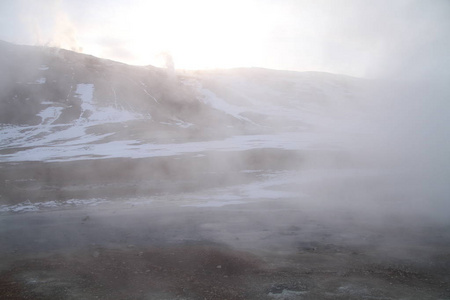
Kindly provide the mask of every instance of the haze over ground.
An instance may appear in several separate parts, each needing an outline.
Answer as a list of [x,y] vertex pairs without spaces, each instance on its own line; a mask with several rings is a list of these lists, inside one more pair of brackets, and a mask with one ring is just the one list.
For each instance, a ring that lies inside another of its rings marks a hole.
[[[0,40],[38,46],[20,46],[0,41],[0,262],[0,293],[15,298],[95,299],[305,299],[447,299],[450,295],[450,206],[449,45],[449,1],[165,1],[105,2],[96,0],[83,3],[72,1],[20,1],[0,3]],[[102,58],[142,65],[153,64],[163,68],[131,66]],[[337,73],[276,71],[268,68],[302,71],[324,71]],[[87,54],[41,46],[58,46]],[[265,68],[214,69],[250,66]],[[214,70],[188,71],[184,69],[210,68]]]
[[[104,1],[96,0],[80,5],[78,1],[51,0],[39,1],[17,1],[3,1],[0,5],[0,39],[21,44],[56,46],[102,57],[140,65],[151,64],[170,68],[189,69],[244,67],[261,67],[286,70],[307,71],[322,71],[363,77],[387,79],[402,83],[381,86],[371,101],[378,103],[371,115],[374,119],[372,123],[366,121],[364,126],[375,126],[380,135],[358,143],[380,151],[384,149],[399,161],[420,161],[429,169],[448,167],[447,154],[449,150],[447,118],[450,110],[448,83],[450,79],[450,3],[444,0],[426,1],[413,0],[385,1],[225,1]],[[354,127],[362,125],[348,124]],[[448,174],[442,171],[435,173]]]
[[394,1],[195,1],[121,1],[107,2],[98,0],[80,5],[78,1],[3,1],[0,5],[0,39],[21,44],[56,46],[123,62],[142,65],[152,64],[170,69],[200,69],[204,68],[257,67],[302,71],[322,71],[378,79],[371,82],[372,94],[365,100],[365,118],[343,118],[338,126],[364,132],[355,139],[353,135],[343,139],[369,161],[383,161],[406,167],[426,186],[439,184],[442,196],[448,193],[444,183],[449,177],[450,129],[447,125],[450,108],[448,83],[450,79],[450,3],[446,1],[420,1],[416,0]]

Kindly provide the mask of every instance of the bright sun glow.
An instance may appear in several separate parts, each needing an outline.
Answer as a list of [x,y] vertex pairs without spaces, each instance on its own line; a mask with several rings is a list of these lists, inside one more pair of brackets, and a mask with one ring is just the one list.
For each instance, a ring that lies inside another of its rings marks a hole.
[[440,57],[448,57],[450,18],[448,1],[433,1],[433,5],[421,0],[395,1],[384,0],[374,1],[348,0],[337,1],[323,0],[92,0],[87,1],[67,0],[20,0],[14,1],[0,1],[0,39],[17,44],[54,46],[135,65],[153,65],[161,67],[172,65],[177,69],[198,69],[252,67],[298,71],[319,71],[366,77],[404,76],[404,70],[413,66],[420,72],[432,72],[436,69],[445,71],[450,69],[444,66]]
[[[176,68],[183,69],[195,69],[216,68],[241,67],[251,66],[261,59],[260,54],[260,48],[264,46],[264,27],[266,23],[264,19],[264,12],[253,13],[249,3],[237,5],[229,1],[225,2],[199,1],[160,1],[156,6],[154,2],[144,1],[139,4],[120,12],[120,19],[104,28],[103,36],[113,35],[118,36],[127,43],[121,47],[128,49],[127,57],[120,57],[120,49],[117,49],[116,59],[139,65],[151,64],[161,67],[165,65],[163,53],[169,53],[173,58]],[[83,50],[99,56],[105,55],[100,48],[90,48],[88,44]]]

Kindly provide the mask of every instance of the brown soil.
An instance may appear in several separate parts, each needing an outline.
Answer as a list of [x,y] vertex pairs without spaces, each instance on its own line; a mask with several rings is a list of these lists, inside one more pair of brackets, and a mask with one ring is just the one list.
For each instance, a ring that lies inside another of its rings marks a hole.
[[[448,228],[428,227],[395,228],[372,231],[374,227],[350,226],[348,220],[325,221],[309,213],[309,217],[279,202],[270,202],[263,205],[243,205],[227,208],[198,208],[192,209],[153,205],[148,209],[137,208],[125,210],[120,213],[98,208],[87,212],[83,210],[22,214],[7,216],[1,221],[5,229],[1,233],[3,259],[0,266],[0,299],[181,299],[185,300],[301,299],[450,299],[450,253]],[[272,214],[275,219],[266,219]]]
[[[230,249],[222,246],[200,245],[185,245],[168,247],[143,249],[134,247],[126,249],[115,249],[93,248],[83,253],[79,252],[64,256],[56,255],[45,258],[16,261],[11,268],[0,275],[0,293],[3,299],[234,299],[444,299],[450,295],[448,273],[444,274],[442,269],[409,265],[370,263],[364,263],[356,252],[347,253],[341,249],[314,249],[302,250],[288,258],[289,264],[281,267],[270,264],[278,259],[268,261],[249,253]],[[338,260],[347,261],[347,265]]]

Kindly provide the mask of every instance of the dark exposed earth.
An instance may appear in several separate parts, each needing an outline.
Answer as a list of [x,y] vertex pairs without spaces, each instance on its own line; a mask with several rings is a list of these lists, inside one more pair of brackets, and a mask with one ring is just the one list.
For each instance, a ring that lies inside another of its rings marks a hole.
[[172,72],[150,66],[131,66],[62,49],[14,45],[0,41],[0,66],[7,76],[0,76],[0,299],[153,299],[158,300],[355,299],[450,299],[450,244],[448,136],[447,116],[439,111],[448,101],[448,89],[423,83],[380,82],[321,72],[297,72],[250,68],[223,70]]
[[[215,188],[233,190],[237,185],[233,177],[243,185],[254,183],[280,172],[288,172],[287,163],[259,165],[249,158],[257,156],[255,151],[244,160],[243,167],[228,171],[228,180],[220,180],[220,175],[206,180],[210,167],[201,168],[202,164],[215,164],[215,171],[219,160],[210,158],[213,153],[198,159],[141,161],[141,165],[152,166],[166,172],[148,179],[160,185],[160,189],[148,185],[138,193],[111,197],[109,203],[51,208],[28,212],[5,212],[0,215],[0,294],[2,299],[450,299],[450,227],[447,221],[404,209],[409,204],[383,199],[377,206],[370,202],[377,197],[395,196],[382,181],[364,178],[352,168],[348,180],[324,176],[298,184],[282,182],[270,189],[299,190],[308,196],[245,199],[241,194],[241,203],[230,202],[226,205],[199,205],[198,199],[207,199]],[[59,173],[55,163],[49,171],[37,163],[15,167],[17,178],[32,178],[36,172],[47,172],[47,184],[37,183],[22,186],[23,193],[41,192],[65,199],[64,192],[71,190],[67,197],[74,197],[74,190],[58,184],[58,175],[76,179],[79,173]],[[95,196],[100,195],[107,173],[97,161],[97,176],[87,177]],[[173,176],[178,163],[186,164],[197,171]],[[306,169],[299,174],[312,179],[317,172],[332,174],[332,170]],[[124,177],[108,178],[111,186],[128,183]],[[80,176],[78,191],[82,197],[86,197],[86,184]],[[281,162],[284,155],[290,158],[297,153],[271,153]],[[241,172],[256,167],[261,167],[258,172]],[[140,183],[138,173],[132,173],[138,177],[128,178]],[[182,181],[192,188],[183,191]],[[30,203],[42,201],[37,195]],[[163,186],[180,187],[171,191]],[[340,175],[350,171],[339,168]],[[63,181],[76,184],[76,180]],[[361,200],[362,195],[370,199]]]

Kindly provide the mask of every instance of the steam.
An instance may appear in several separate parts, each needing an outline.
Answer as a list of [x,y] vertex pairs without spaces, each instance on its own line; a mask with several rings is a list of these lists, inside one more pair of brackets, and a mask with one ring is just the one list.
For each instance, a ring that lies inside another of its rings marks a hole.
[[[365,98],[348,98],[354,102],[328,107],[318,105],[313,113],[324,115],[334,122],[328,132],[319,130],[312,132],[319,135],[318,144],[332,145],[337,139],[352,163],[334,158],[332,149],[324,155],[311,149],[304,157],[289,156],[284,149],[277,149],[272,152],[264,149],[255,154],[240,153],[228,159],[219,156],[211,158],[183,158],[194,164],[193,169],[181,164],[174,164],[169,173],[166,161],[162,170],[152,170],[153,174],[167,174],[164,180],[177,181],[170,176],[184,179],[201,192],[208,189],[206,181],[215,186],[221,183],[237,184],[255,180],[256,176],[249,179],[243,175],[247,168],[253,167],[266,176],[278,176],[274,170],[298,167],[300,185],[292,188],[299,197],[294,197],[297,205],[303,209],[317,207],[327,218],[332,216],[334,208],[350,211],[363,218],[370,212],[380,221],[390,212],[425,212],[428,216],[448,220],[449,203],[450,151],[448,118],[450,114],[449,102],[450,62],[448,55],[450,48],[450,12],[448,2],[436,1],[429,6],[417,1],[398,2],[387,19],[372,18],[369,23],[364,20],[371,8],[377,17],[386,11],[387,2],[381,1],[373,7],[358,3],[355,11],[350,8],[351,21],[336,22],[337,35],[352,46],[360,42],[366,49],[373,46],[366,60],[357,60],[358,68],[367,67],[366,74],[378,80],[356,80],[356,84],[365,85]],[[313,85],[326,79],[305,75],[306,81],[299,83],[277,78],[273,82],[268,74],[258,73],[246,83],[259,82],[253,86],[247,86],[238,79],[245,76],[237,71],[228,78],[226,73],[219,75],[224,81],[198,76],[206,88],[214,89],[222,104],[207,110],[207,101],[197,103],[193,109],[188,101],[195,102],[195,88],[188,93],[177,89],[180,85],[170,84],[158,86],[159,76],[131,86],[139,90],[142,86],[151,103],[158,103],[151,113],[160,114],[159,108],[172,101],[171,107],[167,108],[182,123],[196,122],[203,134],[219,139],[228,135],[247,136],[262,129],[247,120],[260,118],[259,114],[244,116],[240,101],[276,107],[278,101],[284,101],[285,90],[309,88],[310,80]],[[60,47],[82,52],[75,25],[60,0],[43,1],[20,1],[14,8],[15,14],[20,16],[22,33],[27,32],[30,43]],[[329,96],[332,102],[337,98],[326,94],[326,87],[316,84],[307,97],[292,97],[292,106],[309,101],[313,102]],[[169,51],[157,55],[170,80],[176,80],[174,59]],[[150,168],[136,167],[127,170],[131,177],[148,178]],[[121,88],[124,74],[114,74],[111,98],[116,95],[116,87]],[[341,53],[330,47],[323,57],[336,57],[344,65]],[[217,179],[194,170],[196,161],[201,161],[200,170],[206,169],[212,174],[221,174]],[[171,134],[158,129],[157,133],[163,141],[172,140]],[[114,48],[122,43],[119,39],[99,42]],[[337,85],[346,86],[343,77],[336,76],[331,80]],[[279,128],[269,128],[275,133],[290,127],[281,120]],[[202,135],[191,137],[192,131],[179,140],[200,139]],[[375,177],[359,175],[368,170],[377,172]],[[219,125],[231,121],[235,127],[224,129]],[[221,114],[213,110],[220,107],[228,109],[228,114]],[[276,87],[264,94],[265,83]],[[80,173],[95,174],[95,170],[80,169]],[[143,184],[135,189],[150,192]],[[123,99],[131,103],[140,99],[130,98]],[[321,124],[308,124],[318,128],[327,126]],[[305,200],[302,194],[309,194],[311,200]],[[158,126],[164,127],[163,115]],[[324,41],[332,35],[323,33]],[[298,132],[299,137],[310,133]],[[382,207],[386,202],[393,205]],[[280,186],[290,185],[284,181]],[[122,56],[131,56],[127,51]],[[242,83],[243,93],[239,94]],[[362,2],[348,1],[353,4]]]
[[157,59],[161,61],[164,68],[166,68],[169,77],[174,77],[175,75],[175,66],[173,58],[170,52],[168,51],[165,51],[161,52],[156,55]]
[[[359,134],[343,136],[342,140],[354,157],[363,165],[380,172],[377,180],[369,179],[365,182],[360,182],[360,187],[354,186],[350,189],[356,194],[363,194],[358,201],[362,201],[365,197],[373,202],[358,213],[367,213],[366,209],[375,211],[381,221],[385,215],[396,213],[405,213],[419,215],[431,219],[447,222],[450,205],[447,199],[450,192],[447,182],[450,177],[450,145],[449,141],[450,131],[446,124],[450,113],[450,106],[447,100],[450,95],[448,87],[444,87],[440,81],[431,81],[425,78],[421,80],[373,81],[368,98],[369,105],[363,108],[361,117],[341,121]],[[387,201],[392,205],[380,209]],[[416,222],[426,221],[415,219]]]
[[56,16],[55,24],[56,24],[53,32],[49,42],[50,45],[56,47],[63,48],[78,52],[82,52],[83,50],[79,43],[77,39],[77,33],[75,28],[73,24],[70,20],[68,15],[60,10]]
[[[372,75],[400,80],[412,80],[427,81],[431,84],[438,83],[450,77],[450,61],[447,54],[450,47],[450,33],[448,29],[450,25],[450,3],[446,1],[435,1],[431,3],[427,3],[420,1],[407,1],[403,2],[397,2],[388,19],[390,26],[383,27],[380,31],[374,29],[374,33],[380,37],[379,59],[374,61],[371,67]],[[377,9],[386,11],[386,7],[380,7]]]
[[58,0],[31,1],[21,0],[11,7],[12,18],[20,21],[14,25],[14,31],[18,34],[12,37],[10,41],[22,44],[32,44],[42,46],[46,46],[62,48],[82,53],[83,49],[78,40],[76,27],[72,21],[68,12],[64,9],[62,1]]

